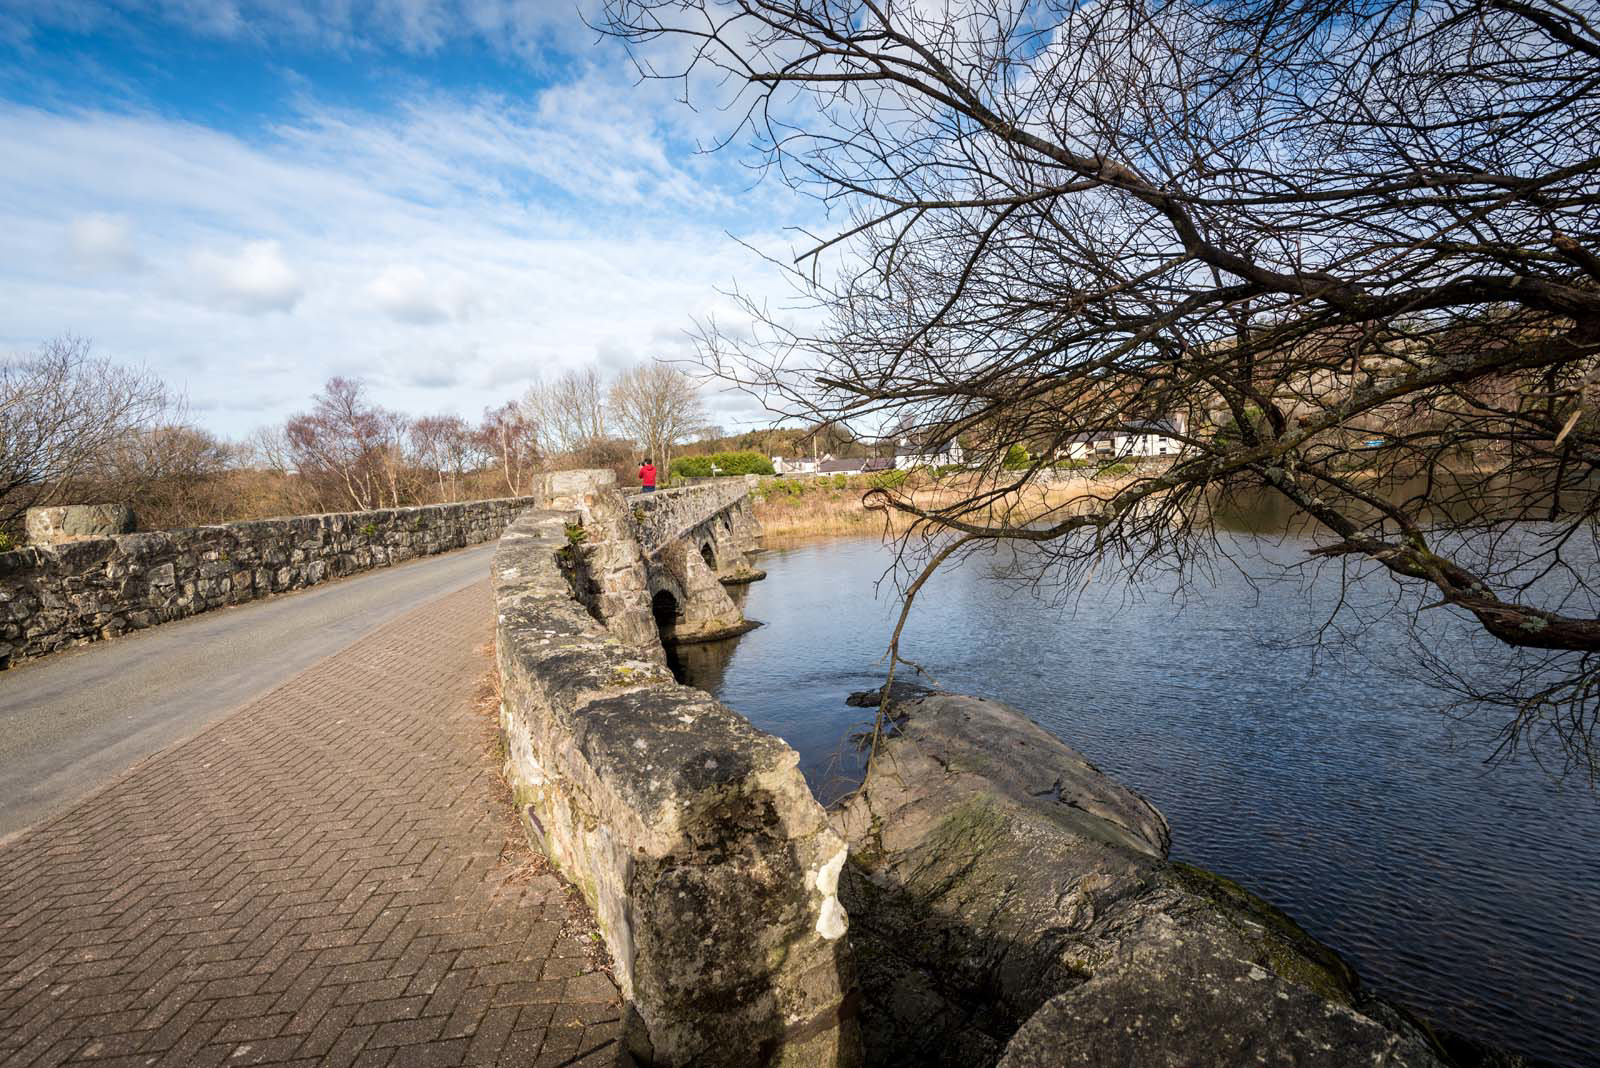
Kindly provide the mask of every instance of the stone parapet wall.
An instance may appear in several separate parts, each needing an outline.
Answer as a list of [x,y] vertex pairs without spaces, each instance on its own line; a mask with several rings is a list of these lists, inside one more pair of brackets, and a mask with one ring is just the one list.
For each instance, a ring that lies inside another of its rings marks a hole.
[[660,636],[652,614],[649,575],[643,553],[633,534],[624,498],[615,489],[609,486],[587,498],[579,512],[583,530],[580,538],[573,543],[573,588],[579,599],[614,636],[638,649],[642,657],[665,662]]
[[636,493],[625,498],[632,509],[636,536],[645,552],[652,553],[677,540],[715,513],[726,512],[737,534],[751,543],[745,549],[754,548],[754,538],[759,535],[748,500],[750,487],[744,478],[703,480],[697,484],[663,490],[648,494]]
[[431,506],[248,521],[179,530],[82,539],[0,553],[0,668],[64,648],[423,556],[497,539],[514,517],[541,499],[524,497]]
[[860,1063],[852,968],[836,883],[847,852],[799,773],[797,753],[701,691],[678,685],[655,656],[642,656],[635,641],[612,632],[574,594],[579,557],[571,535],[580,511],[528,511],[502,537],[493,568],[506,766],[519,809],[547,856],[580,888],[597,917],[630,1008],[625,1029],[628,1052],[642,1065],[752,1066],[773,1065],[847,1068]]

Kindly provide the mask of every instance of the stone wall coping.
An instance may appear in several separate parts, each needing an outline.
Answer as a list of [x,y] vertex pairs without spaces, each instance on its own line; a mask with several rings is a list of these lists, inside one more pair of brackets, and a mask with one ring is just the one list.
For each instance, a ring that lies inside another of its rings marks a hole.
[[[185,535],[268,532],[286,525],[310,529],[344,529],[350,521],[360,520],[364,523],[424,513],[438,513],[478,506],[507,505],[535,506],[540,498],[523,496],[376,509],[358,512],[330,512],[260,518],[161,530],[83,538],[52,544],[31,544],[0,553],[0,574],[10,562],[6,557],[27,555],[30,551],[58,556],[73,553],[78,547],[104,542],[132,555],[157,544],[170,544]],[[30,560],[41,561],[46,557],[34,556]]]
[[[586,502],[522,513],[504,531],[492,568],[506,774],[518,809],[546,856],[579,888],[596,916],[625,998],[624,1045],[636,1063],[661,1068],[742,1068],[757,1064],[795,1068],[858,1068],[860,1056],[846,915],[837,890],[847,851],[804,781],[795,751],[704,692],[675,682],[662,660],[650,659],[635,634],[610,628],[579,590],[596,579],[574,526],[591,520],[602,541],[632,539],[632,528],[607,518],[630,512],[614,486],[584,494]],[[619,558],[617,572],[636,570]]]
[[[755,728],[744,717],[700,690],[677,683],[662,664],[642,659],[576,602],[559,560],[568,543],[566,529],[578,513],[545,510],[524,512],[503,534],[492,567],[502,653],[539,685],[551,711],[604,784],[638,820],[635,831],[652,855],[669,854],[700,807],[723,800],[727,790],[756,774],[786,779],[798,765],[798,754],[784,742]],[[819,807],[817,824],[786,829],[792,834],[808,835],[824,826]]]

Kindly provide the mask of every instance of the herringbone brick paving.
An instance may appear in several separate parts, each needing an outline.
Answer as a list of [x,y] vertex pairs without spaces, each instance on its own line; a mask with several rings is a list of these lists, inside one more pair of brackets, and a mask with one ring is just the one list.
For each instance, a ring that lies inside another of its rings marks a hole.
[[528,852],[500,783],[481,695],[493,619],[486,583],[429,603],[327,659],[201,734],[145,762],[118,783],[0,848],[0,1063],[10,1066],[99,1065],[587,1065],[613,1062],[620,1007],[616,987],[564,925],[569,909],[563,885]]

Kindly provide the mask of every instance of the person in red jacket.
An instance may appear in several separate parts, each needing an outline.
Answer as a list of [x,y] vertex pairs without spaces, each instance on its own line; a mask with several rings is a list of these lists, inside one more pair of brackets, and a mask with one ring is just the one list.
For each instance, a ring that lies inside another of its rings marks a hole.
[[646,457],[643,460],[638,472],[638,476],[645,493],[653,493],[656,488],[656,470],[650,458]]

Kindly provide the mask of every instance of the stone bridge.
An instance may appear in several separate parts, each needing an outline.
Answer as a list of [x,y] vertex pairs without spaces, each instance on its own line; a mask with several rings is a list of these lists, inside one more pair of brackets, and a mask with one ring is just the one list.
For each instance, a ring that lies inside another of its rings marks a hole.
[[[63,790],[9,841],[0,823],[0,1063],[284,1063],[637,1065],[641,1068],[856,1068],[860,1063],[855,980],[838,880],[848,855],[785,743],[671,674],[664,640],[701,640],[749,627],[724,585],[750,580],[758,530],[742,480],[626,495],[608,470],[547,473],[528,498],[108,536],[79,530],[74,540],[0,555],[0,651],[30,663],[0,679],[0,727],[33,739],[15,761],[0,729],[0,817],[35,793],[27,768],[90,785],[83,753],[143,744],[128,731],[195,714],[129,776],[99,772],[100,793]],[[401,616],[340,648],[383,590],[453,573]],[[475,550],[226,613],[213,610],[485,541],[495,541],[488,593],[480,579],[489,553]],[[584,897],[596,928],[565,935],[559,886],[517,851],[525,834]],[[242,660],[266,660],[299,630],[315,632],[322,654],[252,675],[246,693],[218,688]],[[40,654],[141,628],[154,632],[59,657]],[[491,632],[499,693],[485,685]],[[611,964],[588,959],[595,939],[604,942]],[[81,724],[80,704],[108,710]],[[336,599],[354,602],[322,624]]]
[[[545,473],[526,497],[393,509],[236,522],[180,530],[126,533],[126,517],[100,523],[105,506],[35,509],[28,516],[29,545],[0,554],[0,670],[49,653],[407,561],[494,540],[517,515],[533,507],[570,505],[577,485],[593,500],[598,479],[605,482],[607,499],[588,519],[580,553],[592,557],[601,543],[611,543],[610,556],[630,556],[626,542],[638,544],[629,561],[641,565],[627,607],[641,617],[630,622],[639,637],[652,636],[657,625],[668,640],[695,641],[735,634],[749,626],[722,586],[763,577],[748,565],[759,536],[743,479],[626,496],[603,471]],[[620,611],[623,605],[612,597],[604,607]],[[629,583],[612,582],[617,590],[630,590]],[[72,525],[86,515],[98,522]]]
[[[68,515],[53,527],[80,540],[0,555],[0,660],[162,623],[153,633],[29,665],[0,677],[0,1065],[560,1065],[572,1068],[860,1068],[861,1064],[1014,1068],[1243,1063],[1424,1068],[1523,1063],[1491,1052],[1458,1061],[1408,1013],[1360,990],[1348,966],[1284,915],[1224,878],[1165,859],[1170,837],[1162,815],[1012,708],[941,692],[903,698],[877,774],[829,817],[808,788],[793,748],[670,673],[662,638],[701,639],[746,626],[723,584],[748,580],[757,531],[743,484],[729,481],[640,496],[623,494],[609,470],[545,474],[529,498],[101,537]],[[185,616],[488,540],[486,547],[193,621]],[[274,663],[240,683],[240,661]]]
[[618,637],[658,653],[662,643],[706,641],[738,634],[753,627],[724,588],[764,577],[749,564],[760,537],[745,483],[696,485],[649,493],[621,493],[610,471],[582,470],[552,474],[544,500],[547,509],[571,514],[568,535],[574,589],[579,600]]
[[633,535],[640,547],[645,567],[652,616],[664,640],[683,642],[711,640],[736,634],[752,626],[723,588],[763,578],[765,574],[751,567],[751,552],[758,547],[760,529],[752,513],[747,486],[741,479],[626,496]]
[[650,494],[623,495],[610,471],[563,472],[543,508],[523,512],[501,538],[493,566],[506,776],[531,836],[590,903],[626,1003],[622,1040],[635,1064],[663,1068],[857,1068],[860,1058],[854,975],[837,884],[847,853],[799,771],[796,751],[701,691],[679,684],[669,672],[663,641],[704,640],[748,627],[722,585],[754,577],[748,558],[758,534],[744,482],[710,483]]

